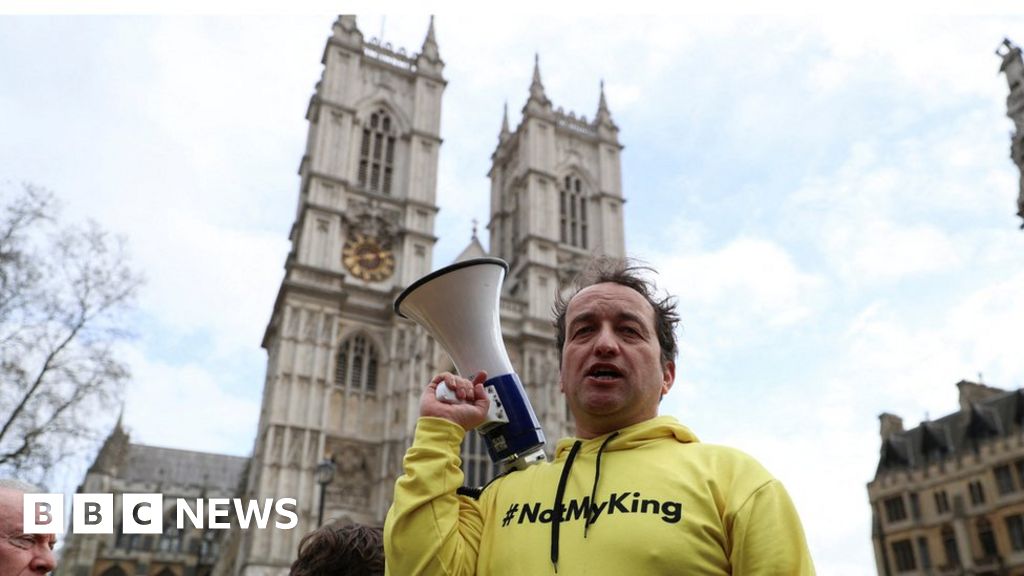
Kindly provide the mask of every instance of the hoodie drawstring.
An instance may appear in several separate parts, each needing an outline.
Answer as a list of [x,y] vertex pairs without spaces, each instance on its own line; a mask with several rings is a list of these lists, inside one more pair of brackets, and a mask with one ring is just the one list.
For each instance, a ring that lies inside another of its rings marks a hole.
[[[595,468],[595,475],[589,502],[592,508],[596,506],[596,492],[599,480],[601,467],[601,458],[605,448],[611,440],[620,433],[617,431],[607,437],[601,445],[597,453]],[[587,537],[589,526],[596,521],[595,517],[592,521],[592,515],[589,510],[585,517],[584,538]]]
[[[571,468],[582,444],[582,440],[577,440],[571,448],[559,479],[555,497],[551,530],[551,560],[556,574],[559,552],[559,541],[560,525],[563,515],[563,501],[565,489]],[[605,439],[598,450],[596,459],[594,480],[589,501],[590,510],[584,510],[585,523],[584,532],[585,539],[590,525],[594,522],[591,518],[600,476],[601,458],[604,450],[611,440],[620,433],[614,432]]]
[[553,513],[551,532],[551,546],[550,557],[556,573],[557,573],[557,563],[559,551],[559,532],[562,515],[562,502],[567,481],[572,465],[583,441],[577,440],[572,447],[570,451],[560,477],[556,492]]

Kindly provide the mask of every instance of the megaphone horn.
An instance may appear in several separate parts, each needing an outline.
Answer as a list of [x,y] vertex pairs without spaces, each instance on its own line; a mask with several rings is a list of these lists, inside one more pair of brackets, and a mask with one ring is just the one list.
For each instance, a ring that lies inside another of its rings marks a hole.
[[[396,313],[419,324],[439,343],[452,360],[458,373],[464,377],[471,378],[480,371],[487,371],[488,379],[483,385],[490,399],[489,413],[480,431],[485,440],[491,460],[508,467],[521,468],[545,459],[543,448],[545,437],[519,378],[513,370],[502,338],[499,313],[502,282],[508,270],[508,264],[499,258],[477,258],[453,264],[420,278],[401,293],[393,304]],[[456,401],[453,394],[442,385],[438,386],[437,397],[443,401]]]

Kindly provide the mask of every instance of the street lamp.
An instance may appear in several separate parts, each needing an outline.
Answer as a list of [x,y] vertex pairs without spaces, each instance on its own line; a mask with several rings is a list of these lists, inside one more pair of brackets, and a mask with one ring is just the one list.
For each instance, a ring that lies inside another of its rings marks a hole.
[[327,485],[333,481],[336,471],[336,466],[332,456],[323,459],[316,467],[316,480],[320,487],[320,497],[317,528],[322,525],[325,501],[325,494]]

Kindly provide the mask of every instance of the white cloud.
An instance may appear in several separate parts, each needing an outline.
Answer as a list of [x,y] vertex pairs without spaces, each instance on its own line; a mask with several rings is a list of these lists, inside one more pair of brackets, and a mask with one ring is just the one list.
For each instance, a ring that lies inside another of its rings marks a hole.
[[679,296],[684,313],[691,311],[716,310],[715,320],[718,327],[731,331],[722,339],[747,339],[733,332],[748,332],[753,326],[774,329],[790,326],[803,320],[813,313],[814,302],[820,299],[824,285],[821,279],[801,270],[788,253],[776,243],[762,238],[738,237],[716,250],[690,252],[683,250],[658,254],[652,258],[656,268],[660,270],[663,284],[668,291]]
[[168,364],[150,359],[137,347],[125,347],[124,354],[132,368],[133,382],[127,391],[125,415],[125,423],[135,443],[249,456],[255,436],[259,405],[258,400],[242,398],[224,386],[225,376],[216,372],[213,367],[189,363]]

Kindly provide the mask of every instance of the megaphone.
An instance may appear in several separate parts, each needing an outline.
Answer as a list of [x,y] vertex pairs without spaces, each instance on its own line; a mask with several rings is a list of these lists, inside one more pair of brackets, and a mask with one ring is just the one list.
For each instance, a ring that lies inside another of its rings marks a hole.
[[[485,370],[488,377],[483,386],[490,399],[489,413],[478,431],[483,435],[491,460],[505,468],[521,469],[546,459],[543,449],[545,437],[520,380],[512,368],[502,337],[499,311],[502,282],[508,270],[508,264],[499,258],[475,258],[447,266],[421,278],[404,290],[395,301],[394,310],[399,316],[413,320],[425,329],[441,346],[452,360],[458,373],[467,379]],[[441,383],[437,389],[437,399],[448,402],[458,402],[454,394]]]

